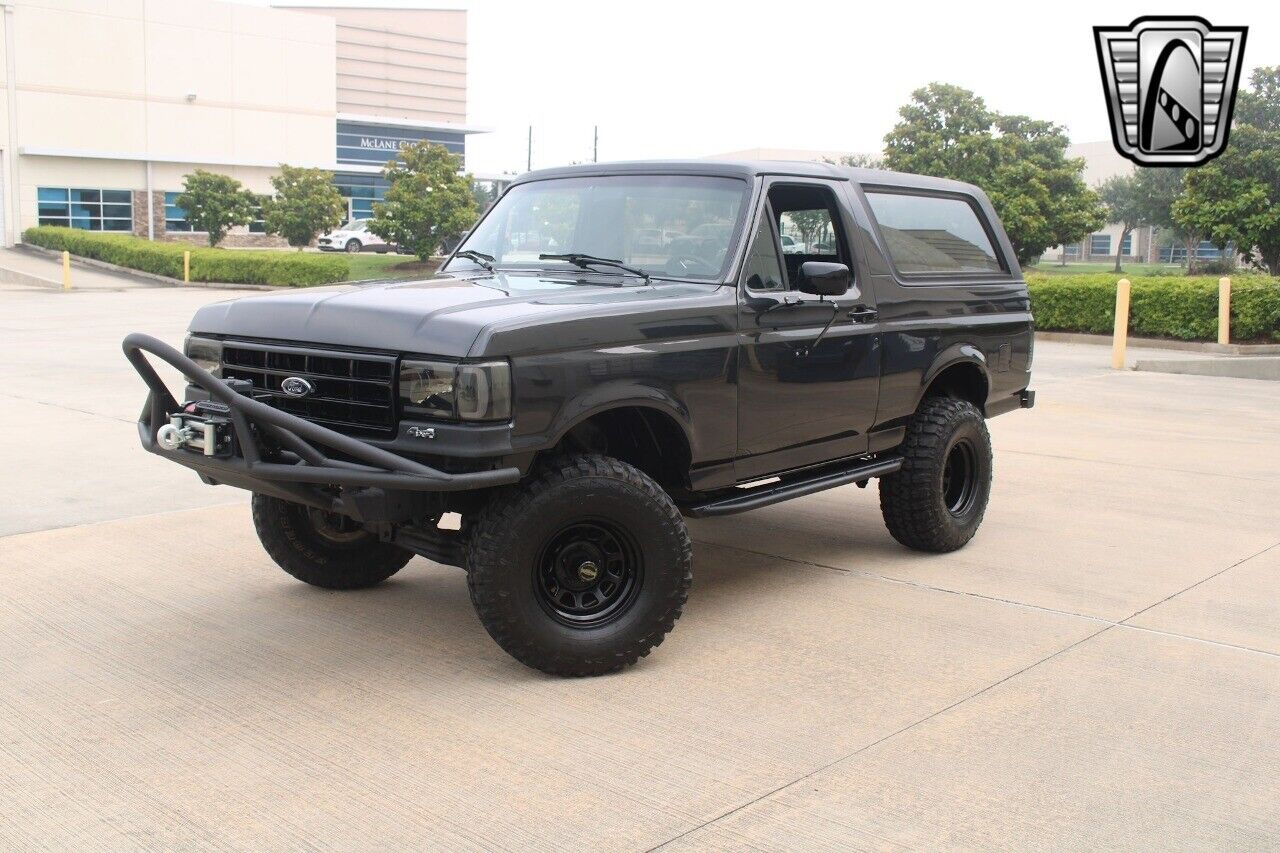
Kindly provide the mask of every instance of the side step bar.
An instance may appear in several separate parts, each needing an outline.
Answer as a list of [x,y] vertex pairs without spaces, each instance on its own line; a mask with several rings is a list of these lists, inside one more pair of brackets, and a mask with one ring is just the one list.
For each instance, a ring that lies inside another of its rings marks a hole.
[[743,494],[719,498],[705,503],[684,507],[685,515],[696,518],[717,517],[756,509],[776,503],[844,485],[894,473],[901,469],[904,461],[900,455],[894,454],[867,461],[863,461],[833,471],[829,468],[805,476],[801,475],[791,479],[784,478],[778,483],[749,490],[740,490]]

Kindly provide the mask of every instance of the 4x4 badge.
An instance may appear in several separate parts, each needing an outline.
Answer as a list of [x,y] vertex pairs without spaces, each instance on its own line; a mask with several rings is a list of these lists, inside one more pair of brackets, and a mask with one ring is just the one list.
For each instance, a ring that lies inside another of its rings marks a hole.
[[1199,17],[1141,17],[1127,27],[1094,27],[1100,70],[1109,107],[1113,140],[1119,154],[1144,166],[1197,166],[1219,155],[1226,147],[1240,72],[1247,27],[1214,27]]

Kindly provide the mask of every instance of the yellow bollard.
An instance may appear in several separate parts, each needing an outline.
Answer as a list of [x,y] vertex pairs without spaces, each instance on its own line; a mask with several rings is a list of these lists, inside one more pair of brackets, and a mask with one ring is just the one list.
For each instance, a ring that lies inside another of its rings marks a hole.
[[191,254],[189,250],[184,250],[183,259],[183,279],[184,283],[190,283],[190,256]]
[[1127,331],[1129,315],[1130,293],[1130,283],[1128,279],[1120,279],[1117,286],[1114,330],[1113,337],[1112,369],[1123,369],[1125,365],[1125,353],[1127,342]]
[[71,291],[71,275],[70,256],[69,251],[62,251],[62,283],[64,291]]
[[1221,277],[1219,283],[1218,343],[1222,345],[1230,344],[1230,313],[1231,291],[1231,281],[1229,277]]

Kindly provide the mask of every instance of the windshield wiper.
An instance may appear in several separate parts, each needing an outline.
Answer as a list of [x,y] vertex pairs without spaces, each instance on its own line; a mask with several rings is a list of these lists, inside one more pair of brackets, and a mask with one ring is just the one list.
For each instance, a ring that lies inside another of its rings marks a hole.
[[474,250],[461,250],[454,253],[454,257],[461,257],[470,260],[479,265],[489,272],[495,272],[494,264],[495,258],[491,255]]
[[626,265],[619,260],[606,258],[580,253],[565,253],[561,254],[543,253],[538,255],[540,260],[559,260],[566,261],[585,269],[593,265],[610,266],[624,271],[644,279],[647,284],[650,280],[650,275],[644,270]]

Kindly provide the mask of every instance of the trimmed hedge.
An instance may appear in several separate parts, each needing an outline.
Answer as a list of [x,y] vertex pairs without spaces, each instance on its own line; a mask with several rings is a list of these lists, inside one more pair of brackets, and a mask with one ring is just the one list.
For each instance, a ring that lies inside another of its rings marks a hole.
[[[1218,288],[1217,276],[1131,277],[1130,332],[1137,335],[1211,341],[1217,340]],[[1116,284],[1122,275],[1105,273],[1073,275],[1026,275],[1037,329],[1107,334],[1113,332]],[[1231,317],[1232,340],[1280,340],[1280,279],[1262,276],[1232,276]]]
[[190,276],[193,281],[298,286],[317,285],[345,281],[351,271],[344,257],[281,251],[240,251],[193,246],[186,244],[151,241],[126,235],[100,233],[62,227],[40,226],[23,231],[24,242],[47,248],[181,280],[183,273],[183,251],[191,251]]

